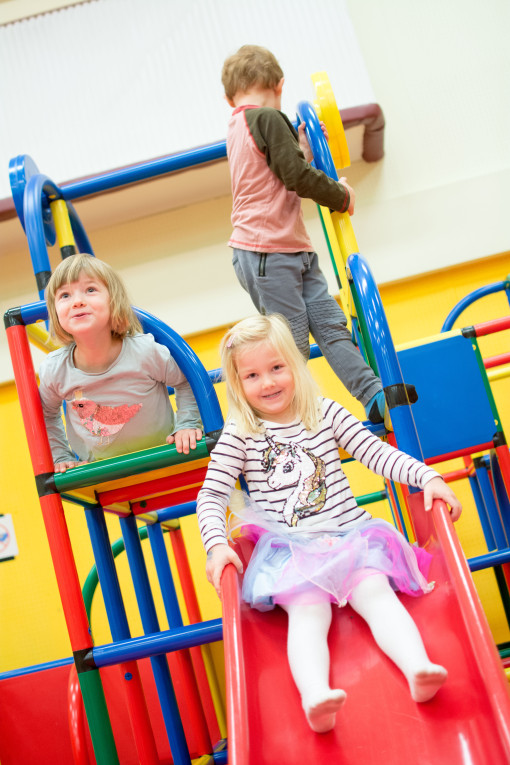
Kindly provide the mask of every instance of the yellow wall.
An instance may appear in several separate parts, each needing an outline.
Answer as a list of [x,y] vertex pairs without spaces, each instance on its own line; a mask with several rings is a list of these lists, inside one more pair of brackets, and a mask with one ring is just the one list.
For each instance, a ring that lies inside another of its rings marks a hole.
[[[17,559],[0,564],[0,591],[2,607],[2,629],[0,633],[0,671],[70,656],[70,648],[55,581],[31,469],[17,397],[13,383],[0,387],[0,451],[2,512],[13,515],[19,550]],[[439,332],[444,318],[459,299],[474,289],[488,283],[503,280],[510,270],[510,257],[507,253],[399,282],[383,285],[380,290],[396,345]],[[220,616],[219,602],[204,577],[205,559],[196,527],[196,518],[183,520],[183,528],[204,619]],[[485,548],[468,487],[457,483],[455,487],[465,506],[465,511],[457,526],[468,557],[482,553]],[[80,578],[83,582],[92,564],[92,555],[83,512],[69,505],[66,514]],[[492,572],[474,575],[496,639],[499,643],[510,638],[500,604]],[[326,395],[337,398],[362,417],[362,408],[342,387],[324,360],[312,361],[312,369]],[[508,302],[502,293],[483,300],[467,311],[459,324],[464,326],[508,314]],[[208,370],[219,366],[218,345],[222,329],[187,338]],[[347,470],[356,494],[363,494],[380,488],[382,482],[359,465],[348,465]],[[494,393],[506,433],[510,432],[510,379],[494,382]],[[118,565],[123,589],[130,604],[129,616],[133,634],[141,634],[141,627],[133,605],[134,598],[123,556]],[[100,644],[110,639],[101,598],[97,596],[92,615],[95,643]],[[481,340],[482,353],[487,357],[508,350],[508,332]],[[117,518],[107,518],[112,541],[120,536]],[[157,604],[162,626],[166,626],[159,598]],[[379,502],[376,512],[388,515],[385,506]],[[218,390],[223,407],[224,397],[221,384]],[[146,558],[151,569],[151,557],[149,553]]]

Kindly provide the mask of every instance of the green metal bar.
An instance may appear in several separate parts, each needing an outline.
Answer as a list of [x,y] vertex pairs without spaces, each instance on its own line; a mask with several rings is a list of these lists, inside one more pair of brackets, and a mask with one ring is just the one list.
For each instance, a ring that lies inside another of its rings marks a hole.
[[499,432],[502,430],[501,421],[490,383],[488,379],[483,359],[479,347],[477,337],[470,337],[469,340],[471,342],[480,371],[481,376],[484,386],[494,419],[497,431]]
[[355,498],[358,505],[368,504],[388,499],[388,495],[386,490],[380,490],[375,492],[364,495],[359,496]]
[[209,457],[209,452],[206,437],[197,443],[196,448],[187,455],[177,452],[175,445],[164,445],[108,459],[101,460],[70,469],[62,473],[56,473],[54,477],[56,489],[59,493],[82,487],[90,486],[99,483],[134,475],[148,471]]
[[329,238],[325,224],[323,213],[320,205],[317,205],[322,226],[324,237],[325,238],[330,256],[330,258],[334,271],[339,289],[342,290],[342,285],[338,270],[337,264],[334,255],[330,242]]
[[502,603],[508,625],[510,628],[510,596],[505,576],[501,566],[494,566],[493,570],[495,575]]
[[119,765],[119,761],[103,689],[98,668],[89,671],[79,672],[78,677],[85,707],[97,765]]

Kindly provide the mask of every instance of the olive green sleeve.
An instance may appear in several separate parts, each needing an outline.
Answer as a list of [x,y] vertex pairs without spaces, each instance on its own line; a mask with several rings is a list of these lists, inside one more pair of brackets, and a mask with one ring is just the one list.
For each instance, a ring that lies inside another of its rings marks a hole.
[[346,212],[350,203],[349,191],[340,183],[332,179],[323,172],[312,167],[306,160],[299,146],[298,135],[288,118],[281,112],[273,108],[263,107],[245,110],[245,115],[248,128],[258,148],[266,157],[268,166],[289,191],[293,191],[303,198],[310,198],[318,204],[340,212]]

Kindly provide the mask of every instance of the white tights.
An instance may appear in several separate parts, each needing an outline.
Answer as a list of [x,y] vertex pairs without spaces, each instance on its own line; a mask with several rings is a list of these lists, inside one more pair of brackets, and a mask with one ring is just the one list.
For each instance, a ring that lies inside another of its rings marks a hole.
[[[418,702],[429,701],[446,680],[447,672],[443,667],[431,663],[418,630],[412,618],[393,591],[386,576],[379,573],[374,573],[360,582],[352,591],[350,605],[368,624],[376,642],[381,649],[402,671],[408,682],[412,698]],[[330,688],[329,681],[330,659],[327,638],[332,616],[329,602],[310,605],[283,605],[289,617],[287,649],[290,668],[300,694],[304,710],[311,728],[317,732],[326,732],[334,727],[336,714],[346,697],[344,690]]]

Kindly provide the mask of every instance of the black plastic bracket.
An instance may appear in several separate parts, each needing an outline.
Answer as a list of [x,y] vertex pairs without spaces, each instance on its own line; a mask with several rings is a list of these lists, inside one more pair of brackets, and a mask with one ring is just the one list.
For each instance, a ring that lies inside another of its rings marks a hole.
[[21,307],[14,307],[6,311],[4,315],[4,323],[5,329],[15,326],[24,326],[24,322],[22,318]]
[[388,408],[390,410],[399,406],[414,404],[418,399],[418,395],[414,385],[405,383],[394,384],[384,388],[385,397]]
[[93,651],[89,648],[78,650],[73,652],[74,659],[76,668],[78,674],[85,672],[91,671],[97,668],[93,658]]
[[39,497],[45,496],[53,494],[58,493],[55,482],[53,472],[49,473],[43,473],[35,476],[36,485]]

